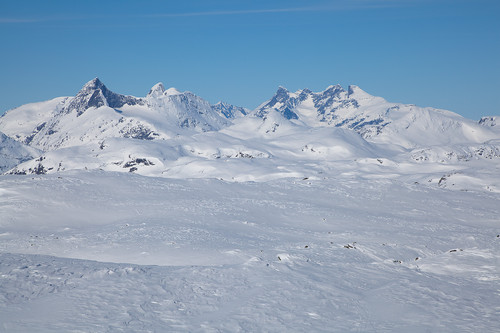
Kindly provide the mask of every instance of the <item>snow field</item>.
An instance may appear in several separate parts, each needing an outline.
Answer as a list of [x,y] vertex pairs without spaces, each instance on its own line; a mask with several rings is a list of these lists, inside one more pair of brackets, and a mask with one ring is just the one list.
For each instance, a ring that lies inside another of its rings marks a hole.
[[108,332],[161,331],[326,331],[360,332],[373,331],[437,332],[495,331],[500,313],[498,283],[500,279],[499,193],[485,191],[453,191],[432,183],[403,181],[381,177],[368,180],[358,176],[314,179],[287,178],[264,182],[229,182],[213,179],[166,179],[122,173],[73,171],[39,176],[3,176],[0,182],[0,331],[11,332],[38,331]]

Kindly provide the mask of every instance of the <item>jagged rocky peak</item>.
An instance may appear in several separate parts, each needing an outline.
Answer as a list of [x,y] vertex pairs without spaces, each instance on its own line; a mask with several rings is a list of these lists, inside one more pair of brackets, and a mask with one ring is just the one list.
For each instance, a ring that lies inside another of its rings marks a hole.
[[86,110],[92,107],[97,108],[104,106],[108,106],[112,108],[120,108],[126,104],[130,105],[145,104],[142,99],[131,96],[127,96],[111,92],[97,77],[86,83],[69,104],[63,110],[68,113],[72,112],[76,112],[78,116],[82,115]]
[[278,89],[275,94],[273,100],[281,101],[282,100],[288,99],[290,94],[288,90],[284,87],[283,86],[279,86]]
[[291,110],[297,105],[298,99],[295,94],[290,93],[287,89],[280,85],[278,89],[269,102],[262,106],[255,114],[257,117],[265,118],[269,111],[273,109],[277,111],[282,114],[285,118],[290,119],[298,119],[298,116]]
[[[308,89],[299,90],[294,93],[289,92],[286,88],[280,86],[271,99],[263,104],[256,110],[254,114],[259,117],[265,117],[270,110],[275,110],[289,120],[301,118],[301,110],[307,109],[306,113],[309,115],[305,118],[311,119],[312,114],[310,112],[312,106],[316,109],[318,121],[331,123],[334,118],[338,118],[338,115],[334,114],[338,109],[359,108],[361,104],[370,103],[375,97],[365,92],[355,85],[350,85],[346,91],[340,84],[329,85],[325,90],[318,92],[313,92]],[[380,98],[381,103],[386,101]]]
[[324,99],[334,97],[338,98],[342,98],[346,91],[340,84],[328,86],[324,91],[317,93],[312,92],[311,90],[307,88],[300,90],[295,93],[291,93],[284,87],[280,86],[274,95],[269,104],[270,105],[274,105],[277,103],[286,103],[288,102],[294,105],[305,100],[312,95],[315,100],[320,99]]
[[304,101],[305,100],[314,93],[310,90],[311,89],[306,88],[296,92],[298,93],[298,97],[300,101]]
[[346,91],[344,89],[341,85],[337,84],[338,85],[331,85],[326,88],[323,92],[317,93],[312,93],[313,97],[313,100],[317,108],[320,104],[324,106],[325,103],[329,105],[335,100],[337,100],[344,99]]
[[325,95],[337,95],[340,93],[345,92],[344,88],[340,85],[338,84],[336,85],[331,85],[326,88],[323,92],[322,94]]

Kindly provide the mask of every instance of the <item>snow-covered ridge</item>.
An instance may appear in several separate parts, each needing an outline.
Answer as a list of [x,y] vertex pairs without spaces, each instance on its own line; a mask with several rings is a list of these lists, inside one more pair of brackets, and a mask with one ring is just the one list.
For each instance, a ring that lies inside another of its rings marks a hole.
[[140,98],[118,94],[110,91],[97,77],[84,85],[82,89],[73,97],[60,98],[45,102],[28,104],[6,112],[0,119],[0,131],[21,142],[46,151],[94,142],[113,137],[127,137],[146,140],[163,139],[174,136],[186,130],[197,132],[217,130],[229,124],[225,118],[214,111],[208,102],[189,92],[179,92],[175,88],[165,89],[161,83],[155,85],[146,97]]
[[414,171],[413,167],[402,169],[403,163],[438,164],[437,168],[479,160],[498,161],[500,133],[495,117],[484,117],[477,123],[449,111],[388,102],[384,98],[372,96],[353,84],[346,89],[339,85],[332,85],[318,93],[305,88],[294,93],[280,86],[274,96],[252,111],[222,102],[214,105],[190,92],[165,87],[161,82],[154,85],[145,97],[127,96],[112,92],[96,77],[87,83],[74,97],[62,97],[45,102],[28,104],[9,111],[0,118],[0,131],[18,142],[43,151],[27,161],[23,158],[8,172],[18,174],[51,173],[77,169],[133,172],[145,175],[179,178],[219,178],[239,181],[272,179],[286,177],[317,177],[331,169],[335,163],[351,164],[369,172],[382,167],[393,174],[404,174]]
[[312,127],[323,126],[334,126],[354,130],[371,142],[396,144],[408,149],[424,146],[473,142],[478,143],[497,138],[498,134],[490,128],[486,129],[486,123],[494,127],[495,121],[493,117],[483,119],[479,124],[471,120],[466,119],[453,112],[431,108],[424,108],[413,105],[386,102],[383,98],[370,95],[357,86],[351,85],[346,91],[341,85],[333,85],[321,92],[313,92],[308,89],[300,90],[294,93],[289,92],[286,88],[280,87],[271,99],[263,103],[253,112],[254,116],[266,118],[272,111],[276,111],[293,122],[300,122]]

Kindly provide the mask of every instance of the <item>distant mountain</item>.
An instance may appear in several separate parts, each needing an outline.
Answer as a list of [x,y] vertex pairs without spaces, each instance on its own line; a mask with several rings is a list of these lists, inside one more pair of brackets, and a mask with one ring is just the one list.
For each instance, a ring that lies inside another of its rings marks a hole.
[[[278,112],[291,121],[300,122],[312,127],[323,126],[334,126],[354,130],[371,142],[380,143],[396,144],[406,148],[447,144],[472,142],[477,143],[496,138],[497,134],[471,120],[466,119],[453,112],[431,108],[424,108],[413,105],[386,102],[383,98],[373,96],[352,85],[346,90],[339,85],[330,86],[324,91],[316,93],[306,89],[291,93],[281,86],[272,98],[259,106],[252,114],[257,117],[266,118],[272,110]],[[488,120],[483,120],[484,125]]]
[[84,85],[84,87],[78,92],[76,96],[69,101],[62,109],[63,113],[69,113],[76,112],[77,117],[81,116],[86,111],[92,108],[109,107],[109,108],[118,109],[126,105],[130,106],[139,105],[144,105],[146,104],[144,100],[130,96],[126,96],[115,93],[107,89],[107,88],[97,77]]
[[[500,128],[496,117],[485,117],[477,122],[462,117],[449,111],[388,102],[383,98],[370,95],[356,86],[349,86],[347,90],[339,85],[332,85],[320,93],[305,89],[293,93],[282,87],[268,100],[252,111],[221,102],[214,105],[190,92],[181,92],[173,88],[166,89],[162,83],[155,84],[145,97],[126,96],[111,91],[96,77],[87,83],[74,97],[60,97],[49,101],[24,105],[9,111],[0,118],[0,128],[8,137],[2,138],[5,163],[1,170],[16,174],[39,174],[78,169],[100,169],[106,171],[134,172],[144,175],[175,177],[215,177],[224,179],[247,180],[272,179],[278,177],[308,177],[314,174],[318,176],[332,169],[340,161],[365,170],[394,167],[387,174],[397,174],[406,170],[421,170],[421,163],[435,163],[437,171],[449,164],[464,163],[475,160],[500,160]],[[417,166],[400,169],[409,163]]]
[[117,94],[109,90],[99,79],[95,78],[84,85],[75,97],[64,97],[45,102],[28,104],[6,112],[0,119],[0,131],[21,142],[45,151],[66,147],[75,146],[114,137],[121,137],[147,140],[166,139],[177,135],[181,132],[198,132],[218,130],[229,124],[228,120],[215,111],[207,101],[189,92],[179,92],[173,88],[165,90],[161,83],[154,86],[146,97],[142,98]]

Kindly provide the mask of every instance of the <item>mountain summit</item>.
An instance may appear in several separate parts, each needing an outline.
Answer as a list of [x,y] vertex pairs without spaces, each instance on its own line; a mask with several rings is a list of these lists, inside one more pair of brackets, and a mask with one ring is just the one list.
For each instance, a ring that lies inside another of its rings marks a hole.
[[110,91],[97,77],[86,83],[71,102],[63,109],[67,112],[76,112],[78,116],[82,115],[86,110],[92,107],[97,108],[104,106],[107,106],[111,108],[122,108],[125,104],[130,105],[143,105],[144,101],[138,98],[118,94]]

